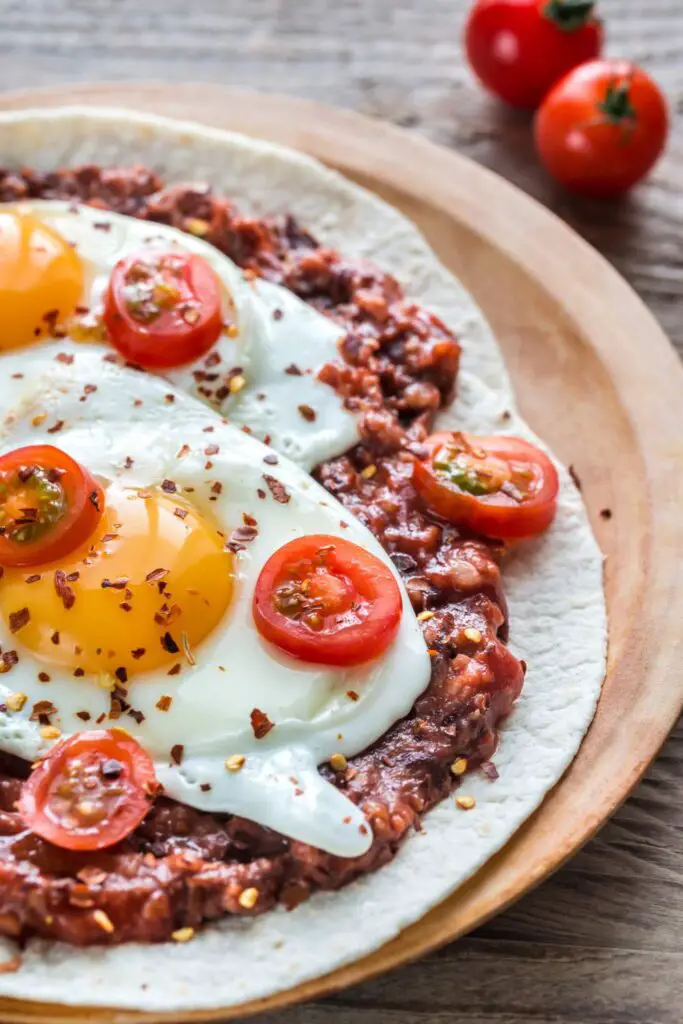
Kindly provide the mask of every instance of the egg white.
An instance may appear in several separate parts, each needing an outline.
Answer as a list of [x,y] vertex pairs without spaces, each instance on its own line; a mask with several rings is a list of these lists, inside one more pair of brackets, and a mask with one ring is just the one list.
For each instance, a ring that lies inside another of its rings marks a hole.
[[[419,626],[402,583],[403,613],[398,636],[383,656],[365,665],[344,670],[293,661],[260,638],[252,620],[251,601],[255,582],[267,557],[292,538],[319,532],[353,541],[396,570],[376,539],[300,467],[281,456],[276,466],[263,462],[273,452],[185,394],[177,392],[170,406],[168,382],[108,362],[106,347],[56,342],[0,358],[0,407],[5,413],[0,429],[0,452],[26,444],[55,443],[107,484],[147,489],[170,477],[181,487],[193,487],[192,503],[229,534],[246,513],[258,520],[258,535],[235,560],[237,579],[231,608],[213,634],[195,651],[196,665],[185,664],[177,677],[154,671],[128,680],[129,702],[146,715],[144,721],[120,720],[154,758],[159,779],[173,798],[200,809],[238,814],[337,855],[354,856],[364,852],[372,841],[361,811],[315,770],[335,752],[351,755],[364,749],[407,712],[429,681],[430,661]],[[14,690],[29,695],[22,712],[0,714],[0,749],[31,759],[48,747],[29,718],[34,701],[50,699],[59,711],[53,722],[67,736],[84,728],[75,712],[86,709],[94,720],[109,709],[109,696],[91,677],[75,678],[71,673],[51,667],[49,683],[38,682],[37,671],[47,668],[21,646],[21,632],[11,635],[7,623],[0,620],[0,645],[18,650],[20,661],[1,681],[0,701]],[[264,739],[256,740],[249,719],[254,707],[264,711],[276,725]],[[291,497],[285,505],[276,501],[264,481],[264,472],[278,478]],[[235,773],[225,770],[225,758],[236,753],[246,755],[245,768]],[[185,754],[181,766],[171,764],[170,749],[182,743]],[[220,447],[207,471],[205,450],[208,441]],[[161,695],[172,695],[171,709],[164,713],[155,707]],[[217,479],[223,484],[221,495],[209,504],[212,485]],[[98,389],[82,402],[85,381],[96,383]],[[55,357],[66,351],[74,358],[70,366]],[[48,432],[58,419],[65,423],[57,435]],[[190,452],[177,457],[185,444]]]
[[[216,407],[237,426],[248,426],[253,434],[307,469],[346,451],[359,441],[358,416],[347,410],[333,388],[318,379],[317,374],[325,363],[342,361],[337,347],[345,331],[282,286],[248,276],[231,260],[205,241],[168,226],[58,200],[30,200],[15,204],[1,204],[0,209],[27,211],[57,231],[76,249],[86,270],[86,288],[81,302],[91,311],[88,320],[98,317],[114,264],[125,256],[145,248],[179,249],[201,255],[212,267],[226,290],[226,313],[238,329],[234,337],[225,332],[207,357],[163,374],[179,388]],[[215,396],[238,371],[245,387],[219,400]],[[306,405],[315,412],[315,420],[306,419],[299,409]],[[285,372],[293,363],[301,371],[300,375]]]

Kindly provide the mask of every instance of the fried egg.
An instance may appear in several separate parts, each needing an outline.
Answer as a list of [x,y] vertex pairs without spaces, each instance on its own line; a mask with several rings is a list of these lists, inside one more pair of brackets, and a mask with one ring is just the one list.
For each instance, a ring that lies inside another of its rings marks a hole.
[[[351,757],[368,746],[408,712],[430,678],[430,661],[416,616],[392,563],[375,538],[303,470],[159,378],[116,365],[107,347],[56,342],[6,353],[0,360],[1,452],[33,444],[55,444],[89,470],[105,491],[106,514],[88,546],[46,567],[5,569],[0,585],[0,642],[6,657],[0,687],[0,749],[33,760],[56,740],[86,729],[124,726],[150,754],[167,794],[179,801],[202,810],[240,815],[339,856],[359,856],[373,839],[362,812],[316,770],[336,753]],[[389,566],[400,585],[403,609],[397,637],[385,653],[369,663],[346,669],[296,662],[262,639],[253,622],[252,599],[255,582],[265,561],[286,542],[306,534],[325,534],[353,541]],[[274,726],[259,739],[252,720],[256,709]],[[58,568],[74,599],[67,601],[54,573]]]
[[223,287],[225,330],[207,357],[164,374],[177,387],[217,408],[237,426],[246,426],[257,437],[308,469],[347,450],[359,441],[358,417],[347,409],[332,387],[317,378],[323,365],[340,360],[338,345],[345,331],[283,287],[246,274],[226,256],[199,238],[167,226],[57,200],[31,200],[0,206],[0,353],[38,343],[56,334],[77,340],[102,339],[101,316],[103,297],[115,264],[125,256],[147,249],[179,250],[199,254],[211,265]]

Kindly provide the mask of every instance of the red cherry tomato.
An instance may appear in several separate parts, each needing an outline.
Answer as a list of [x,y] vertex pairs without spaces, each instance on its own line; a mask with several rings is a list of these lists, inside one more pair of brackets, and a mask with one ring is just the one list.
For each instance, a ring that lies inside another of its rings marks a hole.
[[32,566],[44,564],[69,554],[87,540],[95,530],[103,514],[105,503],[102,488],[87,470],[61,450],[49,445],[36,445],[15,449],[0,456],[0,565],[11,567]]
[[253,602],[253,614],[257,628],[263,637],[293,657],[307,662],[341,666],[356,665],[375,658],[387,649],[396,635],[402,612],[401,593],[391,569],[373,555],[351,542],[327,535],[310,535],[289,542],[275,552],[265,564],[256,583]]
[[575,66],[599,56],[602,46],[602,26],[594,14],[595,3],[590,0],[477,0],[470,14],[465,31],[466,50],[470,65],[485,87],[508,103],[516,107],[535,109],[552,86]]
[[526,441],[512,437],[479,437],[457,433],[437,433],[426,440],[427,458],[414,462],[413,483],[427,507],[446,520],[488,537],[509,540],[527,538],[541,533],[549,526],[555,516],[559,483],[554,465],[542,451]]
[[152,761],[136,741],[121,729],[83,731],[55,745],[33,770],[23,785],[18,803],[19,813],[28,828],[41,837],[59,847],[72,850],[98,850],[114,845],[132,832],[143,819],[158,788]]
[[124,257],[114,268],[106,295],[103,318],[112,344],[130,361],[148,369],[163,369],[179,366],[197,359],[206,353],[217,341],[223,329],[220,284],[210,265],[200,255],[173,251],[160,251],[151,249]]
[[601,60],[588,63],[574,70],[551,91],[537,113],[535,124],[535,143],[541,159],[550,174],[567,188],[592,197],[608,197],[624,193],[647,174],[663,151],[668,131],[668,115],[666,102],[659,88],[645,72],[626,61]]

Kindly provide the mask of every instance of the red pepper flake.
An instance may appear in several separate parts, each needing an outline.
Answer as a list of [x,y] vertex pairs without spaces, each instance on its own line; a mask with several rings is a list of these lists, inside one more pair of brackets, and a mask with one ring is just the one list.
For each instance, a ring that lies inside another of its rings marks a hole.
[[218,454],[220,450],[219,445],[215,444],[210,444],[205,448],[204,453],[207,457],[212,456]]
[[53,426],[47,429],[47,434],[53,434],[57,433],[63,429],[64,425],[64,420],[57,420]]
[[273,728],[274,724],[264,712],[255,707],[250,714],[251,726],[256,739],[264,738]]
[[243,512],[242,515],[244,526],[257,527],[258,523],[254,517],[247,513]]
[[207,792],[211,790],[212,786],[209,782],[205,782],[200,784],[200,787],[199,787],[202,792]]
[[176,396],[171,393],[167,393],[164,397],[165,402],[169,404],[171,404],[175,402],[175,397]]
[[71,354],[63,352],[60,352],[55,355],[55,360],[63,364],[68,365],[72,365],[74,361],[74,356]]
[[262,500],[266,498],[266,493],[263,489],[259,488],[257,488],[257,496]]
[[275,321],[279,321],[283,318],[284,314],[283,310],[279,308],[275,308],[273,311],[272,316]]
[[268,454],[263,458],[263,462],[269,465],[277,465],[279,461],[277,454]]
[[89,494],[88,498],[97,511],[100,511],[99,499],[99,495],[97,491],[94,491]]
[[86,710],[81,710],[83,711],[76,712],[76,716],[83,721],[86,722],[90,721],[92,715]]
[[160,639],[162,648],[167,652],[173,654],[179,652],[179,647],[169,632],[166,632]]
[[354,702],[359,700],[359,695],[356,691],[352,690],[348,690],[346,694],[350,699]]
[[65,579],[69,582],[74,582],[78,580],[80,576],[80,571],[75,571],[66,575]]
[[175,676],[181,672],[181,667],[182,667],[180,663],[176,663],[168,672],[167,675],[171,676]]
[[482,762],[480,766],[481,770],[486,777],[494,782],[499,777],[499,773],[494,763],[491,760]]
[[49,674],[43,671],[41,671],[38,675],[38,677],[39,681],[44,682],[42,683],[49,682],[51,678]]
[[11,633],[16,633],[30,621],[30,613],[29,608],[25,607],[17,611],[9,614],[9,625]]
[[124,462],[124,468],[126,469],[130,469],[132,468],[134,464],[134,460],[130,456],[126,456],[126,458]]
[[602,508],[599,513],[602,519],[606,520],[610,520],[613,514],[610,508]]
[[175,744],[171,749],[170,753],[171,761],[174,765],[179,765],[182,763],[184,751],[184,744]]
[[137,660],[143,656],[146,652],[146,649],[143,647],[139,647],[131,650],[131,654],[133,658]]
[[30,721],[39,721],[43,724],[49,724],[49,719],[57,713],[57,709],[53,703],[49,700],[41,700],[34,703],[30,717]]
[[145,578],[146,582],[156,582],[166,576],[169,572],[169,570],[165,568],[156,568],[147,574]]
[[204,467],[207,471],[213,468],[213,463],[211,460],[207,460]]
[[183,520],[188,516],[188,510],[179,507],[175,507],[173,514],[180,519]]
[[57,595],[59,596],[66,610],[70,610],[76,602],[75,593],[67,581],[66,575],[63,570],[56,570],[54,574],[54,584]]
[[102,231],[107,232],[111,231],[111,222],[105,221],[99,221],[93,223],[93,227],[98,230]]
[[96,720],[95,724],[100,724],[105,720],[106,716],[105,712],[102,712],[98,717]]
[[125,601],[121,603],[120,603],[119,607],[126,612],[130,612],[132,610],[132,606],[129,602]]
[[31,584],[37,582],[41,580],[41,574],[34,574],[26,577],[25,581],[27,584]]
[[161,489],[166,493],[176,493],[177,489],[177,486],[175,482],[169,479],[164,479],[161,485]]
[[169,695],[162,695],[156,703],[156,708],[161,711],[166,712],[170,709],[172,702],[172,697]]
[[273,497],[278,503],[285,504],[290,501],[291,496],[284,485],[274,477],[268,474],[263,474],[263,478],[267,484]]
[[183,444],[179,450],[176,454],[176,458],[181,458],[188,454],[192,450],[188,444]]
[[51,642],[55,645],[58,645],[60,642],[60,635],[59,631],[54,631],[51,636],[50,638]]
[[114,674],[119,681],[124,685],[128,680],[128,674],[126,668],[122,666],[116,668]]
[[292,363],[287,367],[285,369],[285,374],[296,376],[301,376],[303,375],[301,370],[296,364]]
[[141,710],[133,708],[129,708],[127,712],[128,716],[132,718],[139,726],[144,721],[146,716],[144,714]]
[[143,402],[141,399],[135,399],[133,403],[134,407],[138,407],[142,406]]
[[0,657],[0,674],[4,674],[8,672],[18,663],[19,659],[17,652],[13,650],[4,652]]
[[223,486],[221,482],[215,481],[211,488],[211,492],[216,495],[221,494]]
[[85,673],[84,669],[79,667],[75,669],[73,675],[78,678],[82,677],[86,674]]
[[306,404],[301,404],[298,406],[298,410],[301,415],[307,422],[312,422],[316,420],[317,415],[314,409],[310,406]]
[[102,589],[109,589],[122,590],[126,588],[129,580],[125,576],[114,580],[107,578],[102,579],[101,584],[100,583]]
[[578,491],[582,491],[582,484],[577,472],[574,466],[571,463],[568,468],[570,476]]
[[229,548],[233,544],[239,545],[240,549],[243,549],[244,544],[252,541],[257,537],[258,533],[257,528],[250,526],[243,526],[241,527],[237,527],[231,534],[228,543]]

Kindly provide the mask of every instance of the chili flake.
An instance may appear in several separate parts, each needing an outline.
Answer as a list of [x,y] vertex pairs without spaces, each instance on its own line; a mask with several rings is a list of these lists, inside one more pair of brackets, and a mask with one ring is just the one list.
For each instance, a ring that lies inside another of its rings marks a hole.
[[255,707],[251,712],[250,719],[253,732],[256,739],[262,739],[273,729],[274,724],[269,718],[267,714]]

